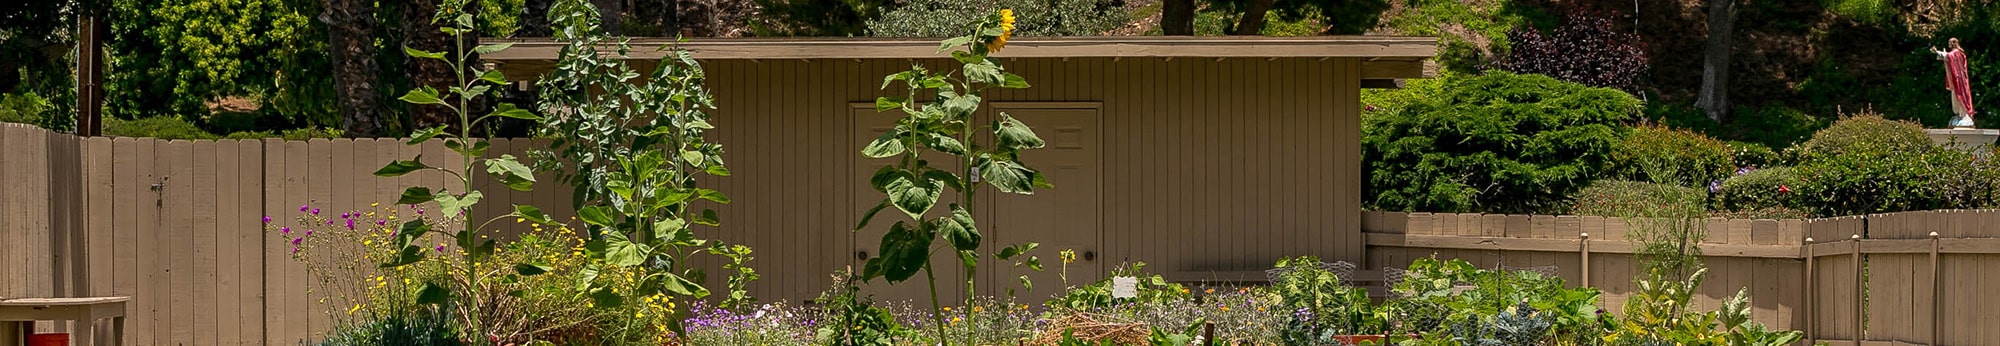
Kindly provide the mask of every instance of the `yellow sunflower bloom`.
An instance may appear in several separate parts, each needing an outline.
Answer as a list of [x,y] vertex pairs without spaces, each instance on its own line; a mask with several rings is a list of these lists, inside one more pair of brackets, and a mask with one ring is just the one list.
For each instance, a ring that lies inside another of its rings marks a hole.
[[1014,29],[1016,20],[1011,9],[1001,9],[999,12],[1001,16],[1000,26],[1003,32],[987,45],[988,50],[996,52],[1004,48]]

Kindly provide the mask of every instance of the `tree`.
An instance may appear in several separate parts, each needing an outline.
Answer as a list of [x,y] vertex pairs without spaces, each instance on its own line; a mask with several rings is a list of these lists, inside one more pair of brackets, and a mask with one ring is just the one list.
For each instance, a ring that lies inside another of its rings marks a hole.
[[1190,36],[1194,34],[1194,28],[1193,23],[1195,15],[1195,5],[1194,0],[1163,0],[1161,26],[1163,33],[1170,36]]
[[1733,24],[1736,14],[1734,0],[1709,0],[1708,36],[1705,42],[1702,81],[1697,103],[1697,107],[1703,110],[1711,120],[1722,120],[1729,110],[1728,91],[1728,74]]
[[333,62],[334,78],[338,109],[342,115],[342,126],[347,136],[360,137],[373,137],[385,135],[384,122],[388,120],[377,77],[380,72],[376,58],[378,50],[374,42],[378,20],[375,15],[375,8],[372,1],[358,0],[325,0],[319,21],[326,26],[328,50]]
[[1647,67],[1648,59],[1640,48],[1637,35],[1614,31],[1608,18],[1572,14],[1564,25],[1546,34],[1530,25],[1522,25],[1510,31],[1506,37],[1511,44],[1509,55],[1494,66],[1514,73],[1547,75],[1557,79],[1597,87],[1608,87],[1630,92],[1638,92],[1635,77]]
[[[317,11],[304,3],[279,0],[175,0],[163,1],[113,0],[107,14],[111,22],[106,93],[110,111],[122,118],[158,116],[180,117],[196,123],[206,123],[209,113],[207,103],[227,97],[280,95],[304,86],[308,78],[281,79],[278,71],[295,70],[294,75],[328,74],[321,66],[286,63],[297,59],[291,54],[322,54],[324,40],[314,34],[311,16]],[[330,111],[316,107],[279,107],[302,113],[286,115],[298,119],[313,119]],[[312,100],[318,97],[299,97],[294,100]],[[268,102],[279,97],[261,97]]]
[[[1210,6],[1229,12],[1241,14],[1237,23],[1228,30],[1232,35],[1255,35],[1262,31],[1269,12],[1276,11],[1280,19],[1297,20],[1305,18],[1315,10],[1328,21],[1327,34],[1358,34],[1375,27],[1380,14],[1389,8],[1389,0],[1214,0]],[[1188,25],[1192,27],[1190,15]],[[1163,17],[1163,28],[1167,25]]]
[[[408,0],[400,2],[401,17],[400,23],[404,37],[402,45],[404,49],[415,49],[432,52],[453,50],[453,37],[438,29],[433,18],[455,18],[455,12],[448,16],[438,11],[440,5],[452,4],[463,6],[465,0]],[[448,63],[433,59],[403,59],[403,70],[409,77],[413,87],[427,86],[441,90],[457,83]],[[412,105],[408,112],[412,129],[428,128],[443,125],[453,125],[457,115],[446,107],[435,105]],[[432,13],[441,13],[434,17]]]

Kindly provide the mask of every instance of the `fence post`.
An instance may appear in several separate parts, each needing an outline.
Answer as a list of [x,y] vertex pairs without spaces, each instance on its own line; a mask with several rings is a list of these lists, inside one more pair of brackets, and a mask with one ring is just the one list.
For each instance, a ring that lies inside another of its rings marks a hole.
[[1854,269],[1854,294],[1855,312],[1853,318],[1854,333],[1853,345],[1860,346],[1865,338],[1863,318],[1866,312],[1865,300],[1864,296],[1866,281],[1863,276],[1862,249],[1861,250],[1862,234],[1853,234],[1851,238],[1852,242],[1852,257]]
[[1934,231],[1929,233],[1931,240],[1930,265],[1933,293],[1931,307],[1932,317],[1929,344],[1933,346],[1939,344],[1940,331],[1942,322],[1940,306],[1942,298],[1940,271],[1940,246],[1939,233]]
[[1580,257],[1581,281],[1579,287],[1593,287],[1591,281],[1591,265],[1590,236],[1586,231],[1580,234],[1580,249],[1581,259]]
[[1805,326],[1806,344],[1813,344],[1819,336],[1815,334],[1818,317],[1816,309],[1816,271],[1814,267],[1816,257],[1813,250],[1813,238],[1807,236],[1803,243],[1805,254],[1805,273],[1803,277],[1805,281],[1805,314],[1807,318]]

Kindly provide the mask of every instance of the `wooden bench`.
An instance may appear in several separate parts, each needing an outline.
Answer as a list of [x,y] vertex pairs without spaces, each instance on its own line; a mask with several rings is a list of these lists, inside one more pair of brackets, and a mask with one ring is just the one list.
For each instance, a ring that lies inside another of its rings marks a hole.
[[0,299],[0,322],[19,322],[19,336],[7,335],[0,339],[0,345],[26,345],[26,335],[34,332],[34,321],[77,321],[79,331],[72,335],[73,345],[100,345],[94,339],[94,326],[98,320],[111,319],[110,340],[112,344],[122,344],[124,331],[127,297],[85,297],[80,298],[22,298]]

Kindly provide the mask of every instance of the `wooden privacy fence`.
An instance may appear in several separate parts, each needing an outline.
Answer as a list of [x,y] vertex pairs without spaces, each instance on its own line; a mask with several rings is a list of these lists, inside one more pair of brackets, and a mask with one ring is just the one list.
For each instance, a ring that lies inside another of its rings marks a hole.
[[[1986,345],[2000,338],[2000,300],[1990,288],[2000,286],[2000,275],[1992,275],[2000,265],[2000,210],[1941,210],[1802,220],[1752,220],[1711,218],[1704,222],[1709,236],[1700,246],[1709,272],[1694,304],[1700,310],[1713,310],[1741,288],[1751,293],[1754,319],[1769,327],[1806,331],[1808,339],[1840,344]],[[1369,212],[1362,218],[1370,267],[1402,267],[1421,257],[1462,258],[1484,267],[1555,266],[1566,281],[1604,291],[1603,307],[1616,314],[1635,287],[1634,244],[1623,239],[1630,230],[1647,225],[1648,220],[1595,217]]]
[[[16,124],[0,124],[0,297],[132,295],[127,343],[139,345],[299,344],[325,332],[334,324],[326,312],[343,311],[308,293],[312,283],[281,237],[263,230],[262,215],[285,221],[308,203],[334,213],[394,200],[404,185],[444,186],[447,178],[432,171],[387,180],[369,174],[386,161],[423,154],[429,159],[452,156],[440,143],[411,148],[394,139],[176,141],[132,138],[80,138]],[[2000,210],[1919,212],[1808,220],[1707,220],[1710,238],[1702,246],[1711,271],[1696,306],[1710,310],[1741,287],[1751,290],[1756,318],[1771,327],[1805,330],[1817,340],[1863,340],[1948,345],[1978,345],[1999,339],[2000,301],[1983,292],[2000,284],[2000,276],[1983,275],[2000,263]],[[1361,227],[1367,246],[1366,268],[1404,267],[1414,258],[1429,256],[1464,258],[1486,267],[1556,266],[1567,281],[1605,290],[1605,308],[1617,312],[1633,287],[1632,244],[1623,240],[1627,231],[1644,222],[1590,217],[1367,212]],[[788,234],[795,231],[780,224],[817,222],[768,217],[767,210],[724,209],[725,221],[760,231],[725,234],[723,240],[756,246],[763,279],[752,285],[753,294],[789,299],[824,286],[825,273],[844,264],[816,253],[842,253]],[[514,202],[561,210],[570,203],[565,189],[548,185],[533,192],[516,192],[494,185],[474,216],[502,214]],[[517,154],[539,144],[529,140],[495,139],[492,152]],[[756,190],[748,181],[720,183],[723,191]],[[71,331],[65,324],[42,323],[38,331]],[[1152,262],[1181,263],[1195,260],[1169,256]]]

